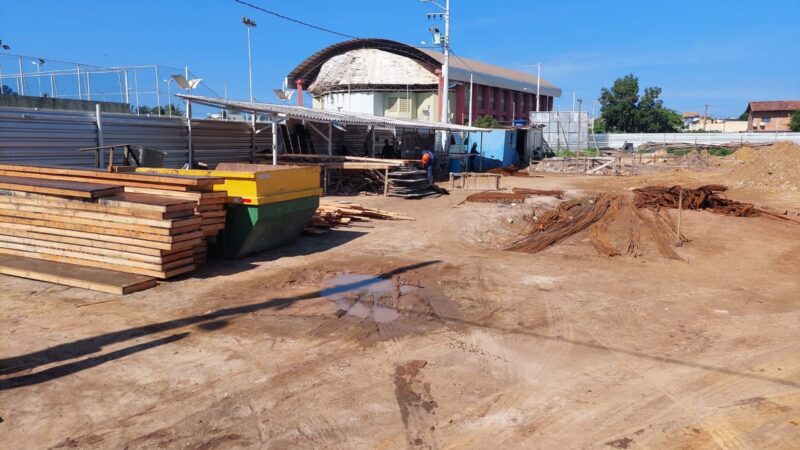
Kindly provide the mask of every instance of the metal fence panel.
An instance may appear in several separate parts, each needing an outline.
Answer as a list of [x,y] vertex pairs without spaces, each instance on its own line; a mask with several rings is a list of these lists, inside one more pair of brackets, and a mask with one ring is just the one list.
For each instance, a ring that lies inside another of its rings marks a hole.
[[[79,166],[90,166],[94,164],[93,154],[79,152],[79,148],[98,147],[98,130],[95,113],[64,111],[44,111],[16,108],[0,108],[0,162],[18,164]],[[188,161],[188,131],[185,119],[102,113],[103,145],[123,144],[140,145],[167,153],[165,167],[181,167]],[[224,121],[192,119],[192,137],[194,161],[207,163],[211,168],[222,161],[250,161],[253,153],[253,138],[250,124],[242,121]],[[256,152],[272,149],[271,125],[258,122],[257,129],[266,128],[255,136]]]

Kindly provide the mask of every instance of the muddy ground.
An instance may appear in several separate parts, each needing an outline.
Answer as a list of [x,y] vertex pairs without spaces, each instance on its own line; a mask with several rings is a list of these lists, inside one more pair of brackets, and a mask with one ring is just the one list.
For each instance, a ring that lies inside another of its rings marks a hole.
[[[450,196],[420,201],[364,197],[350,200],[412,215],[414,222],[375,222],[318,236],[305,236],[289,247],[247,260],[214,262],[196,274],[124,298],[0,275],[0,433],[2,448],[494,448],[798,448],[800,428],[800,227],[764,218],[734,218],[702,212],[685,212],[682,225],[691,242],[676,250],[685,262],[666,260],[649,244],[640,258],[599,256],[583,233],[536,255],[505,252],[501,247],[518,233],[525,216],[557,202],[545,199],[517,206],[461,203],[467,193],[455,190]],[[566,188],[568,197],[658,183],[700,184],[725,180],[718,174],[679,171],[638,177],[595,177],[545,174],[542,178],[504,177],[503,187]],[[728,197],[780,208],[800,209],[800,194],[732,191]],[[612,244],[622,239],[611,229]]]

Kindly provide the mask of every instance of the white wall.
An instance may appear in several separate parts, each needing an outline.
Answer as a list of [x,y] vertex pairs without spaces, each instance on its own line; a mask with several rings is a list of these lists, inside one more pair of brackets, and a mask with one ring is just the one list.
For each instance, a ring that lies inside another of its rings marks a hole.
[[319,101],[322,109],[336,111],[360,113],[376,115],[381,115],[382,111],[382,96],[372,92],[354,92],[350,93],[345,92],[341,93],[333,93],[320,96]]
[[[621,148],[625,142],[632,143],[635,149],[644,142],[669,143],[685,143],[703,145],[714,145],[734,142],[747,143],[770,143],[778,141],[789,141],[800,143],[800,133],[780,133],[769,132],[765,133],[628,133],[596,134],[597,145],[601,148]],[[594,147],[594,138],[590,136],[590,145]]]

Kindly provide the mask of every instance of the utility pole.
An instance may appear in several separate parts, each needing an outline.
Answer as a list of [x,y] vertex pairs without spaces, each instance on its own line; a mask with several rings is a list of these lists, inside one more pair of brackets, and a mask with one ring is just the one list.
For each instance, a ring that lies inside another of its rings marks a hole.
[[[443,48],[442,80],[443,84],[440,100],[442,105],[440,113],[440,123],[449,123],[449,66],[450,44],[450,0],[446,0],[444,7],[435,0],[419,0],[424,2],[432,3],[445,11],[442,13],[429,13],[427,17],[443,17],[445,24],[445,31],[442,44]],[[448,134],[446,130],[442,130],[442,150],[445,151],[448,138]]]
[[581,154],[581,136],[582,132],[581,127],[581,115],[582,99],[577,99],[578,107],[577,130],[577,155],[580,156]]
[[706,125],[708,120],[708,112],[709,104],[706,104],[704,105],[705,109],[703,121],[703,131],[705,132],[707,129]]
[[[537,70],[537,74],[536,97],[536,101],[535,110],[536,112],[540,112],[540,83],[541,67],[541,63],[537,63],[536,66]],[[535,66],[532,64],[526,64],[526,66],[531,67]]]
[[248,54],[249,85],[250,103],[254,102],[253,90],[252,69],[251,44],[251,28],[256,28],[256,24],[257,23],[246,17],[242,17],[242,23],[246,26],[247,30]]

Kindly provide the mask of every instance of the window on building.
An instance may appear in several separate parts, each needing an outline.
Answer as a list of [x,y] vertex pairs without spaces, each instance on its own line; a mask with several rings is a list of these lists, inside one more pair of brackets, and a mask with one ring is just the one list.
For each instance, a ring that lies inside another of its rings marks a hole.
[[504,92],[501,92],[500,99],[500,109],[501,111],[505,111],[505,97],[506,97]]
[[388,105],[387,112],[392,114],[405,115],[409,114],[411,111],[411,99],[403,97],[388,97]]
[[487,109],[494,110],[495,108],[495,100],[496,102],[495,95],[495,91],[493,88],[489,88],[489,108]]
[[771,117],[767,116],[761,118],[761,122],[766,123],[770,123],[771,119]]
[[477,92],[477,104],[479,108],[483,108],[485,107],[484,103],[483,88],[480,86],[476,86]]

